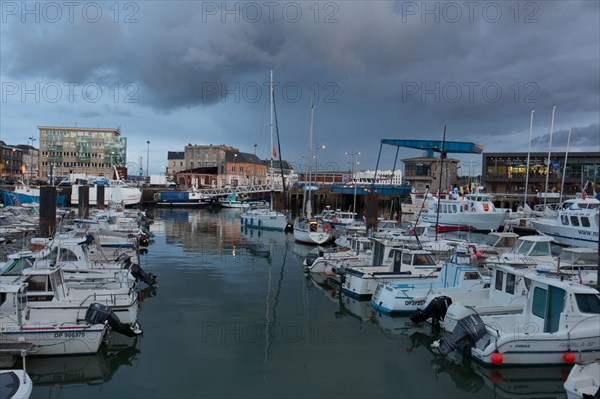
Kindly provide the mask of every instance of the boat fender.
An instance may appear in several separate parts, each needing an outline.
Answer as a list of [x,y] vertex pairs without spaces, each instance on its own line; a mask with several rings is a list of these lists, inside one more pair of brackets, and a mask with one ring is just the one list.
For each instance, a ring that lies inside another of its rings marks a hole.
[[471,212],[476,212],[476,208],[474,207],[472,207]]

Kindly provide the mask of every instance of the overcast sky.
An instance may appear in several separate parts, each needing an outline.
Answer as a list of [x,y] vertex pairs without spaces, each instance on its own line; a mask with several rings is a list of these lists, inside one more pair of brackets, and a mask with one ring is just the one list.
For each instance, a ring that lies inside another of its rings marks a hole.
[[[2,1],[0,136],[8,144],[26,143],[29,136],[38,137],[37,125],[100,127],[119,127],[128,141],[128,162],[146,162],[147,139],[149,143],[150,173],[159,173],[169,151],[182,151],[185,144],[228,144],[267,159],[270,155],[268,90],[269,70],[273,69],[278,123],[283,158],[297,164],[306,164],[311,101],[315,103],[313,144],[328,146],[318,152],[319,169],[350,169],[351,157],[344,152],[361,152],[359,169],[374,169],[381,139],[441,139],[446,124],[448,141],[468,141],[483,145],[486,152],[528,151],[530,112],[534,110],[532,151],[548,151],[552,106],[556,106],[552,150],[566,150],[568,128],[572,128],[571,151],[600,151],[600,9],[598,1],[543,1],[448,2],[372,1],[324,2],[196,2],[192,1],[84,2],[38,2]],[[392,168],[396,148],[384,147],[381,168]],[[400,157],[420,156],[422,151],[400,148]],[[459,160],[481,163],[481,155],[459,155]]]

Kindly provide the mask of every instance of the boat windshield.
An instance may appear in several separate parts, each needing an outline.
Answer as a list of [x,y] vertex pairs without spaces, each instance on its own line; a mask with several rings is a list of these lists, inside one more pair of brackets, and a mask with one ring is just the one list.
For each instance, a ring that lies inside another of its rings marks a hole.
[[21,275],[23,270],[32,266],[32,262],[31,258],[19,257],[21,258],[15,258],[9,259],[3,267],[0,273],[1,276],[17,276]]
[[583,313],[589,313],[600,314],[600,296],[597,294],[575,294],[576,299],[579,310]]

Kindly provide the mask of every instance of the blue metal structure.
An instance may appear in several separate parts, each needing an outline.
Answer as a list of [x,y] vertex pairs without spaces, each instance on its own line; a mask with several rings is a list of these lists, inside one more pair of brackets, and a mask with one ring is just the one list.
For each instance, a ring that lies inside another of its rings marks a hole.
[[382,139],[380,144],[386,144],[401,147],[423,150],[427,151],[427,156],[432,157],[434,152],[442,152],[442,145],[445,153],[461,153],[480,154],[484,150],[483,146],[469,142],[463,142],[445,141],[445,142],[434,140],[410,140],[388,139]]

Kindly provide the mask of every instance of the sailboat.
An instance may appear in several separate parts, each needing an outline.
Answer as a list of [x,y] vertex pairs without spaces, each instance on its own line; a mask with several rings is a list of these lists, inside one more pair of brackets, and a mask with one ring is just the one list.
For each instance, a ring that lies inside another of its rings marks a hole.
[[[312,217],[311,199],[312,195],[312,185],[308,185],[306,185],[306,204],[304,208],[305,211],[303,216],[296,218],[293,227],[293,234],[296,241],[303,243],[320,245],[332,240],[331,225],[320,218]],[[311,114],[309,134],[309,152],[312,151],[312,142],[314,111],[314,104],[311,107]],[[309,160],[313,157],[309,154]]]
[[[271,192],[271,197],[269,205],[269,208],[255,207],[257,208],[251,207],[241,213],[241,222],[244,226],[262,229],[279,230],[283,231],[288,225],[288,218],[286,214],[273,210],[273,192]],[[271,148],[273,148],[273,119],[274,109],[273,98],[274,94],[273,89],[273,74],[271,70],[270,75],[270,130]],[[273,172],[273,157],[271,157],[270,164],[270,180],[272,185],[274,185]]]

